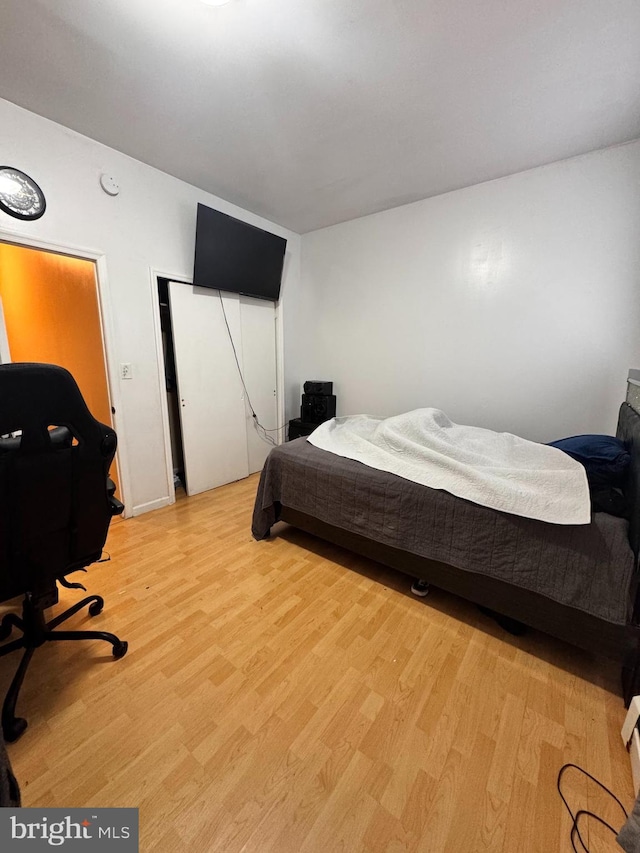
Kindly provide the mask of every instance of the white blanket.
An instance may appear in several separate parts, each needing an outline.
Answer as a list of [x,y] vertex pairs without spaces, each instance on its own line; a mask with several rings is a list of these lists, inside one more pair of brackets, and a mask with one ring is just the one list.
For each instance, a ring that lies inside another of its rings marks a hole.
[[584,467],[560,450],[506,433],[499,433],[486,429],[455,424],[439,409],[425,408],[384,419],[363,415],[335,418],[317,427],[307,440],[319,448],[436,489],[441,489],[478,504],[516,515],[558,524],[589,524],[591,516],[589,491]]

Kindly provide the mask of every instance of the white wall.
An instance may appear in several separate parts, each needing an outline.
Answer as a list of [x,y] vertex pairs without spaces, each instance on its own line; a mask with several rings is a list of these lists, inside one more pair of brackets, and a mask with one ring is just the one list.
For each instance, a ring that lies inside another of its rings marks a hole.
[[[42,186],[47,198],[47,211],[42,219],[27,224],[0,212],[0,238],[21,238],[89,250],[104,256],[110,301],[113,336],[109,364],[112,383],[118,382],[121,406],[115,417],[121,440],[120,457],[129,491],[125,495],[129,509],[138,512],[168,502],[165,449],[162,419],[164,388],[159,381],[154,322],[157,303],[153,270],[179,279],[192,277],[196,211],[198,201],[288,238],[281,302],[286,303],[287,293],[299,287],[299,236],[65,128],[0,99],[1,163],[12,165],[30,174]],[[113,174],[122,188],[117,198],[108,197],[98,185],[101,172]],[[116,377],[119,362],[133,363],[133,380],[120,382]]]
[[338,414],[366,413],[388,415],[424,406],[441,407],[454,421],[510,431],[542,442],[573,433],[614,431],[628,368],[640,366],[640,142],[633,142],[303,235],[301,286],[287,305],[285,355],[288,416],[298,416],[300,385],[305,379],[333,379],[338,397]]

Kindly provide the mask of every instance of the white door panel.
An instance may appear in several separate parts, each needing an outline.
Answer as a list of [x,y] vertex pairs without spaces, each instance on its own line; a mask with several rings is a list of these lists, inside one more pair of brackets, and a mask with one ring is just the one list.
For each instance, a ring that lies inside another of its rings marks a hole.
[[[219,291],[173,282],[169,282],[169,291],[181,424],[187,494],[192,495],[248,476],[249,470],[247,444],[244,393],[224,318]],[[232,294],[222,294],[227,319],[234,341],[241,341],[239,296]]]
[[[274,431],[277,427],[275,309],[275,304],[269,301],[241,296],[240,301],[240,313],[244,378],[248,393],[259,422],[267,430],[271,430],[267,434],[277,443],[279,434]],[[260,471],[272,446],[258,433],[248,403],[246,413],[247,446],[250,474]]]

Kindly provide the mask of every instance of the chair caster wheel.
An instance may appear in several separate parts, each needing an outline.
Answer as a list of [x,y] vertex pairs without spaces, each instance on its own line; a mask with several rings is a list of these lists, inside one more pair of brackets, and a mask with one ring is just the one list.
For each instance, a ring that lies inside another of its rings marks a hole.
[[95,616],[99,615],[102,611],[104,606],[104,601],[98,601],[100,602],[93,601],[89,607],[88,611],[91,616]]
[[127,652],[128,648],[128,642],[124,641],[120,641],[118,644],[113,647],[113,654],[114,658],[119,659],[125,656]]
[[14,718],[2,726],[4,739],[7,743],[12,743],[18,740],[27,728],[28,724],[26,719],[14,717]]

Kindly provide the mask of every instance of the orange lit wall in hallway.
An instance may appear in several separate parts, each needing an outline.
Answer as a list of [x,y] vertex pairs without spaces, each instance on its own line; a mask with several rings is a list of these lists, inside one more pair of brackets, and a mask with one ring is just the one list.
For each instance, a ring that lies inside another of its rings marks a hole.
[[[74,377],[92,414],[101,422],[111,426],[112,422],[108,392],[94,263],[90,261],[23,247],[0,243],[0,296],[2,300],[7,334],[12,361],[30,361],[58,364],[68,369]],[[114,465],[110,476],[115,474]]]

